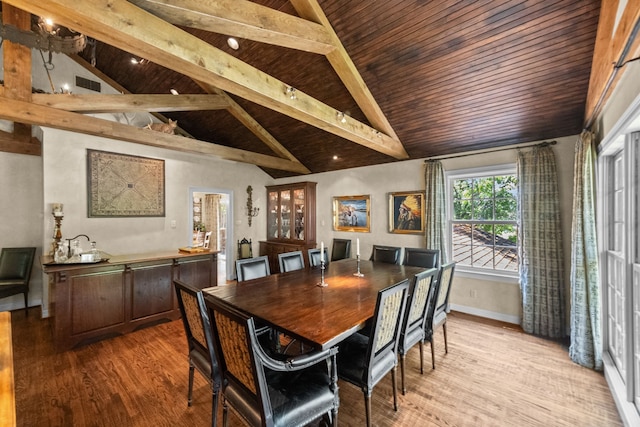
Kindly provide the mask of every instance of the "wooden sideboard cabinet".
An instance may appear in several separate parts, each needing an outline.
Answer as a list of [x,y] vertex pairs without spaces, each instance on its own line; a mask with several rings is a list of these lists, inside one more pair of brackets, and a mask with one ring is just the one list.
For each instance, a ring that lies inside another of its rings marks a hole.
[[83,343],[93,341],[114,335],[128,333],[141,327],[167,320],[180,318],[172,280],[179,279],[200,289],[217,285],[217,252],[186,254],[173,252],[166,253],[141,254],[114,257],[107,262],[92,264],[50,264],[50,257],[43,257],[43,270],[49,275],[50,293],[50,311],[53,316],[53,332],[56,349],[61,352]]
[[277,255],[280,253],[301,250],[304,255],[308,266],[307,249],[316,247],[316,182],[301,182],[296,183],[272,186],[267,186],[267,241],[260,241],[260,255],[268,255],[272,273],[279,272]]

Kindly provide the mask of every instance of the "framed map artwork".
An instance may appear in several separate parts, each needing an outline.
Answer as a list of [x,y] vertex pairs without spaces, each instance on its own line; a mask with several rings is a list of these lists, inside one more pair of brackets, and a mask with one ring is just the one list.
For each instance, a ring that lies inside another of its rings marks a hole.
[[164,160],[87,149],[87,160],[88,217],[165,217],[165,191]]

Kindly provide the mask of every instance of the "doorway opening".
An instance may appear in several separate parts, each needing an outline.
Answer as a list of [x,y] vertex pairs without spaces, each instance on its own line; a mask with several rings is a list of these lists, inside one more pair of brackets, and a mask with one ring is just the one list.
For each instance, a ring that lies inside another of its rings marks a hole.
[[190,189],[189,199],[190,203],[189,210],[190,214],[189,219],[190,226],[189,239],[192,245],[203,245],[206,234],[210,249],[219,251],[217,268],[218,272],[217,283],[224,284],[233,277],[233,235],[232,220],[233,216],[232,207],[233,191],[225,189],[207,188],[198,187]]

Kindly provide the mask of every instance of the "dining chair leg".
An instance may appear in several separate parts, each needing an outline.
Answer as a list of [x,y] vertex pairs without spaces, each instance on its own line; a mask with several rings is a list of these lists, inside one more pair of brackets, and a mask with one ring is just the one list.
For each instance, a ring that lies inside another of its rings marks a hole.
[[401,382],[402,394],[404,395],[406,394],[405,381],[405,367],[406,355],[402,354],[400,358],[401,376]]
[[228,405],[226,399],[223,399],[223,427],[227,427],[228,423]]
[[218,407],[219,393],[215,390],[213,390],[213,385],[212,387],[212,424],[211,422],[212,427],[216,427],[217,425],[217,411]]
[[331,416],[332,423],[332,427],[338,427],[337,416],[338,418],[338,412],[337,408],[333,408],[331,412],[332,412],[332,418]]
[[430,342],[431,351],[432,361],[432,369],[435,369],[435,359],[434,344],[433,337],[431,337]]
[[189,368],[188,395],[188,406],[190,407],[192,404],[192,396],[193,388],[194,376],[194,372],[195,368],[191,363]]
[[26,316],[28,317],[29,313],[28,299],[28,295],[25,291],[24,295],[25,305]]
[[395,367],[391,370],[392,378],[393,391],[394,407],[394,411],[398,411],[397,402],[397,392],[396,373],[396,369]]
[[364,392],[365,408],[366,421],[366,425],[367,427],[371,427],[371,397],[370,393]]
[[424,351],[423,346],[424,348],[424,342],[422,341],[419,342],[420,361],[420,372],[422,376],[424,372],[423,366],[424,362],[424,358],[423,355]]
[[446,320],[446,318],[443,324],[443,331],[445,347],[445,353],[448,353],[447,335]]

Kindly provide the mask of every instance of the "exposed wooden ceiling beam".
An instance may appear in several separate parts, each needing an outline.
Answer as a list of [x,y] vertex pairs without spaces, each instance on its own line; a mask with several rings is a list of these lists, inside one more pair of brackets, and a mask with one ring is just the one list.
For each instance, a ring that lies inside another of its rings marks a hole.
[[[613,92],[623,73],[619,73],[620,67],[628,60],[636,57],[640,51],[640,35],[636,32],[640,24],[640,0],[629,0],[624,6],[622,14],[618,16],[618,10],[621,2],[602,2],[594,51],[588,93],[585,108],[585,123],[587,127],[591,126],[604,107],[606,102]],[[616,27],[616,17],[619,21]]]
[[323,26],[246,0],[130,0],[130,2],[175,25],[179,25],[285,47],[325,55],[335,49],[331,35]]
[[32,94],[33,103],[63,110],[85,113],[109,113],[142,111],[155,112],[190,111],[229,109],[229,102],[225,97],[218,95],[193,95],[149,94],[139,95],[87,94]]
[[224,159],[253,164],[267,168],[289,171],[304,174],[306,169],[298,163],[289,160],[210,143],[180,136],[163,133],[75,113],[52,108],[28,102],[13,100],[6,97],[0,100],[0,118],[33,125],[37,125],[130,142],[180,151],[216,156]]
[[[232,115],[277,154],[281,157],[290,159],[292,161],[300,163],[298,159],[291,153],[274,137],[263,127],[247,112],[228,95],[224,91],[202,82],[196,82],[207,92],[216,94],[225,97],[226,101],[229,105],[228,112]],[[312,173],[307,169],[308,173]]]
[[[228,105],[228,111],[277,154],[283,158],[287,158],[294,162],[297,162],[306,175],[312,172],[307,168],[285,148],[264,128],[226,93],[219,89],[207,84],[201,82],[195,81],[205,92],[223,97]],[[69,56],[80,65],[104,81],[115,89],[123,93],[129,93],[126,89],[91,65],[77,54]],[[182,129],[178,128],[182,135],[192,137],[182,130]],[[159,116],[156,112],[154,115]]]
[[[30,101],[32,93],[31,74],[31,52],[29,48],[13,42],[6,40],[3,46],[4,85],[3,95],[11,99]],[[3,132],[0,138],[0,151],[11,152],[20,154],[41,155],[41,143],[37,138],[33,138],[31,126],[20,122],[15,122],[12,134]],[[2,18],[4,24],[11,25],[22,30],[29,30],[31,26],[31,14],[10,5],[3,5]]]
[[319,23],[330,33],[332,41],[336,48],[327,54],[327,58],[334,69],[356,102],[371,124],[377,129],[385,133],[397,141],[400,141],[398,137],[362,78],[360,74],[320,6],[316,0],[290,0],[296,10],[300,16],[310,21]]
[[374,128],[349,117],[342,123],[337,117],[339,111],[299,91],[294,99],[287,91],[288,85],[218,49],[124,0],[101,0],[89,2],[78,2],[71,0],[4,0],[9,3],[38,15],[52,17],[55,21],[109,44],[145,58],[195,79],[209,84],[349,140],[398,159],[407,159],[408,155],[399,141]]
[[[83,58],[76,54],[69,54],[69,58],[85,69],[94,76],[97,77],[122,94],[131,94],[131,92],[114,80],[89,63]],[[187,132],[178,125],[174,131],[175,134],[178,134],[186,137],[193,138],[193,136]],[[162,122],[166,122],[169,120],[165,116],[157,112],[150,112],[150,114]]]

